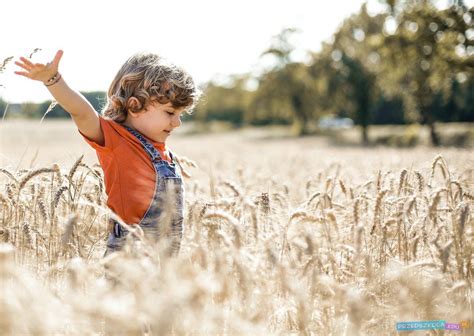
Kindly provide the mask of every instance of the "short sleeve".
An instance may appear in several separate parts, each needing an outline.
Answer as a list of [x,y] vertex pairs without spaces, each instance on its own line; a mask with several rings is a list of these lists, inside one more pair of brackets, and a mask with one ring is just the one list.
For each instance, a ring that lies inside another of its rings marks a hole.
[[78,129],[78,131],[82,136],[87,143],[98,152],[102,152],[111,151],[113,147],[113,141],[112,139],[113,129],[108,120],[105,119],[101,116],[99,116],[100,126],[104,136],[104,144],[103,146],[98,144],[94,141],[90,139],[86,136]]

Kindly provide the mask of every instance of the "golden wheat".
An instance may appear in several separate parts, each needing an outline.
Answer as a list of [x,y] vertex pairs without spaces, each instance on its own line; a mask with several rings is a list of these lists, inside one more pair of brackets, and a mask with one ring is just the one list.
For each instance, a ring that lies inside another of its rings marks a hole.
[[[472,295],[473,184],[467,177],[472,161],[455,151],[434,157],[433,151],[409,154],[397,164],[374,166],[395,153],[373,155],[363,150],[330,150],[341,163],[332,164],[316,159],[320,150],[276,167],[262,163],[260,152],[244,146],[250,155],[244,166],[235,165],[242,157],[217,148],[224,158],[213,162],[192,152],[185,153],[201,162],[186,186],[186,226],[179,256],[171,259],[165,252],[169,247],[163,239],[157,244],[148,244],[142,231],[126,226],[138,240],[128,239],[125,250],[104,257],[108,218],[120,220],[107,210],[101,169],[81,156],[73,162],[28,170],[1,168],[0,213],[0,295],[4,299],[0,319],[0,334],[71,335],[96,334],[161,334],[165,335],[220,334],[395,335],[395,321],[442,319],[458,323],[473,316],[469,300]],[[281,157],[281,146],[268,148],[267,155],[273,159]],[[193,167],[184,156],[180,163]]]

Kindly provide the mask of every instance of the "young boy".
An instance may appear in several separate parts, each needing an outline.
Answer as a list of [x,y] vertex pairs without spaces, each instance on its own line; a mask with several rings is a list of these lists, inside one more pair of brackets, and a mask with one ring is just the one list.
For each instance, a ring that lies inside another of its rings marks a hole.
[[[78,92],[70,88],[57,70],[64,51],[59,50],[52,61],[46,64],[34,63],[23,57],[14,63],[24,70],[14,72],[30,79],[43,82],[55,99],[71,116],[85,140],[95,149],[104,172],[105,189],[108,196],[107,205],[127,225],[140,225],[146,236],[156,240],[165,234],[169,239],[170,251],[174,256],[179,252],[183,231],[183,205],[184,191],[182,177],[173,153],[166,147],[166,140],[174,130],[181,125],[181,114],[193,108],[199,97],[199,92],[192,79],[183,69],[163,61],[158,55],[150,53],[141,53],[133,55],[122,66],[109,87],[106,105],[101,115],[97,113],[88,101]],[[107,245],[106,255],[123,247],[128,230],[117,221],[112,220]]]

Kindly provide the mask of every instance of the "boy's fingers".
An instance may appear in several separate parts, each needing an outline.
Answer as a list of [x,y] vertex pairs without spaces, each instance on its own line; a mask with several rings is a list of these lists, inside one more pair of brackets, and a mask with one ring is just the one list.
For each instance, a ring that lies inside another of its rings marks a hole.
[[20,57],[20,61],[21,60],[27,65],[31,67],[33,67],[33,63],[24,57]]
[[62,50],[58,50],[54,58],[53,62],[52,62],[55,67],[58,67],[63,54],[63,51]]
[[22,68],[26,70],[30,70],[30,67],[29,67],[24,64],[19,62],[15,62],[15,64]]
[[18,71],[13,72],[18,75],[19,75],[23,76],[28,77],[28,73],[26,72]]

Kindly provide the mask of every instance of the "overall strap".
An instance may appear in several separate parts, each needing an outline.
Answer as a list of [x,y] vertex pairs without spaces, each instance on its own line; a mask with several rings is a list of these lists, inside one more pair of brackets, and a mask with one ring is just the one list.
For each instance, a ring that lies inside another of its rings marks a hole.
[[129,127],[130,126],[123,125],[127,130],[139,140],[145,150],[149,155],[151,157],[152,161],[158,161],[162,160],[161,156],[159,152],[145,137],[135,130]]

